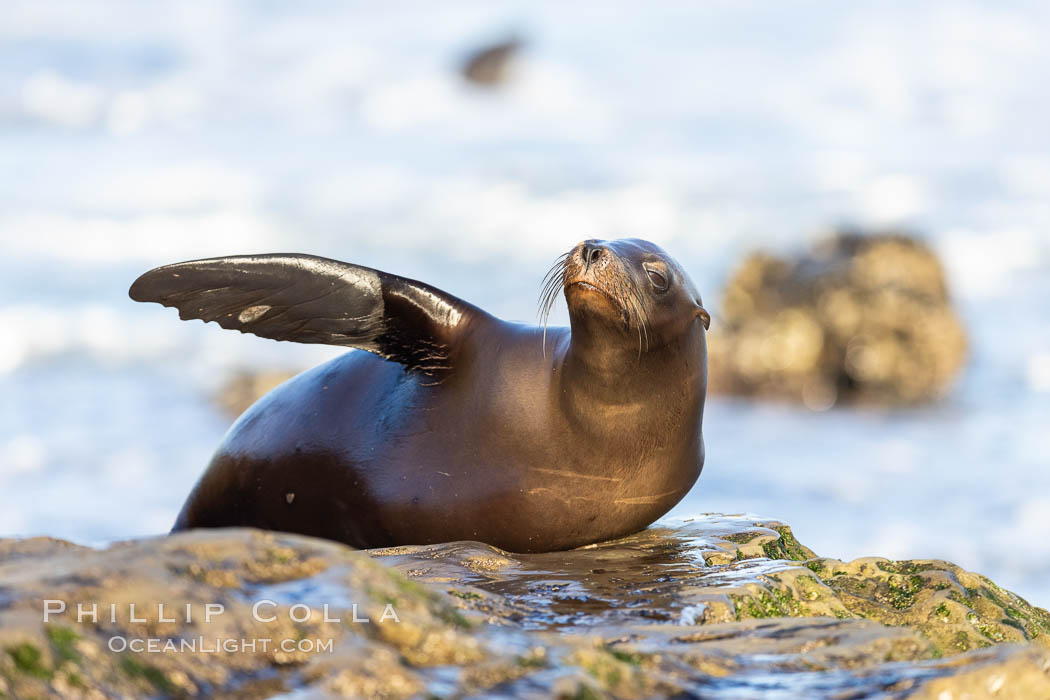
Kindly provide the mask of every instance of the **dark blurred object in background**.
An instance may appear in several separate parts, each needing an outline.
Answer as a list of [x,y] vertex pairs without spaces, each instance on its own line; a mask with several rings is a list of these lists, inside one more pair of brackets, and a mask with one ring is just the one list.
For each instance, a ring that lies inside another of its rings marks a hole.
[[713,392],[790,398],[820,411],[842,402],[914,404],[942,397],[966,359],[966,339],[962,324],[951,305],[942,266],[931,250],[908,234],[888,232],[865,235],[856,231],[841,231],[795,259],[783,259],[761,253],[751,254],[732,276],[725,289],[721,312],[715,319],[709,339],[710,388]]
[[515,58],[523,46],[523,42],[520,38],[513,36],[501,42],[483,47],[472,52],[464,62],[461,71],[464,78],[472,83],[487,87],[493,87],[501,85],[507,82],[511,75],[511,69]]

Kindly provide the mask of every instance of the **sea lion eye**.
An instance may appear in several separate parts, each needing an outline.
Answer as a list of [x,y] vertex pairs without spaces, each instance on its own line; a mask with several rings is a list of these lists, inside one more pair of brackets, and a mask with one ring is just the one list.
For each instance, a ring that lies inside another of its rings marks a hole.
[[665,273],[650,266],[644,266],[645,271],[648,276],[651,283],[657,291],[665,291],[668,287],[668,280]]

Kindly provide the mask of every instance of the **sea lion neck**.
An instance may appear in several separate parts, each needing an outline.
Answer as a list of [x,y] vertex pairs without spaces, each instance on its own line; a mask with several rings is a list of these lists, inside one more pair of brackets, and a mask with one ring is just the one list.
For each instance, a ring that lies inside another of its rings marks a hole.
[[580,382],[586,381],[597,386],[609,383],[622,383],[624,378],[637,371],[642,360],[637,342],[633,343],[625,330],[602,319],[593,317],[585,318],[572,317],[570,325],[570,335],[563,362],[565,371]]
[[654,381],[663,381],[674,373],[675,358],[669,356],[664,348],[646,351],[637,337],[621,327],[602,323],[600,319],[584,319],[572,318],[570,337],[560,361],[561,398],[575,404],[577,400],[619,405],[633,402],[650,392]]
[[[618,425],[601,427],[601,432],[631,429],[662,414],[661,410],[654,410],[653,397],[660,396],[662,401],[681,405],[665,407],[673,413],[694,403],[702,403],[706,387],[706,342],[698,321],[681,329],[671,338],[645,346],[646,337],[639,338],[637,334],[606,316],[598,314],[570,314],[570,331],[560,354],[555,356],[558,400],[563,413],[577,424],[592,420]],[[608,411],[594,411],[595,406],[605,406]],[[638,407],[638,414],[629,409]]]

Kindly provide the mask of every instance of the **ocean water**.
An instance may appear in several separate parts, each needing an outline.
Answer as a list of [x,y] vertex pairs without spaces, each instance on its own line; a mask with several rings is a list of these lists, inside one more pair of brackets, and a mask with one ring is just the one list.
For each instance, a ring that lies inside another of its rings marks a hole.
[[[125,290],[140,271],[175,260],[245,252],[300,251],[341,258],[428,281],[510,319],[533,320],[541,276],[554,258],[582,238],[636,235],[660,243],[688,269],[717,321],[719,290],[736,262],[754,247],[797,250],[838,222],[916,229],[942,257],[971,342],[971,357],[951,396],[935,406],[901,411],[843,410],[815,413],[792,406],[712,397],[705,418],[707,465],[696,488],[673,512],[752,512],[781,519],[821,555],[945,558],[983,573],[1042,606],[1050,605],[1050,171],[1050,96],[1040,76],[1050,75],[1050,6],[1021,2],[832,3],[656,2],[613,10],[598,3],[421,3],[63,2],[8,0],[0,24],[0,516],[0,536],[47,534],[90,543],[165,531],[229,422],[210,398],[233,369],[312,365],[338,350],[276,343],[177,320],[175,312],[129,301]],[[514,33],[527,41],[511,83],[495,92],[466,85],[454,71],[468,49]]]

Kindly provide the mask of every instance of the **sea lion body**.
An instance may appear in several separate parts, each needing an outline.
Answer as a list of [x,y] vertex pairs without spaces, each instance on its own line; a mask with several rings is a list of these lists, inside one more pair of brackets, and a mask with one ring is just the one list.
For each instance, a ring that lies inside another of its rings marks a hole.
[[174,528],[252,526],[319,536],[361,547],[476,539],[515,552],[562,550],[635,532],[667,512],[691,489],[704,464],[701,426],[706,384],[706,344],[702,321],[691,310],[645,330],[654,334],[650,347],[634,344],[634,329],[621,327],[614,301],[589,285],[564,283],[573,328],[546,329],[505,322],[462,302],[453,342],[434,343],[449,349],[437,361],[416,359],[414,367],[356,349],[294,377],[259,400],[236,421],[183,507]]

